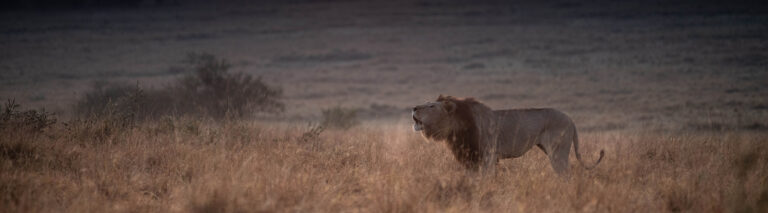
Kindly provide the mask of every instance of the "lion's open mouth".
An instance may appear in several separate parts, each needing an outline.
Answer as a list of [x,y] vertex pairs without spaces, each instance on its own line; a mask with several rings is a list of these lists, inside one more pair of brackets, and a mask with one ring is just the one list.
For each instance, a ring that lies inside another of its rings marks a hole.
[[414,116],[412,116],[413,119],[416,124],[422,124],[422,121],[421,121],[417,118]]
[[414,131],[421,131],[423,127],[422,121],[421,121],[414,116],[412,116],[412,117],[414,121],[414,127],[413,125]]

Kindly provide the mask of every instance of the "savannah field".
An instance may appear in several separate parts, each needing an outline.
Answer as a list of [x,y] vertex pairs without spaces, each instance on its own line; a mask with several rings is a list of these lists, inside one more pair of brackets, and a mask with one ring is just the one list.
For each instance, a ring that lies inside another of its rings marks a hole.
[[[0,162],[0,212],[768,212],[768,7],[758,2],[672,1],[390,1],[266,2],[198,0],[167,4],[144,3],[137,7],[0,11]],[[605,150],[605,158],[595,169],[585,170],[571,154],[571,174],[567,177],[556,176],[543,152],[535,148],[521,158],[501,160],[494,176],[485,176],[464,170],[443,143],[427,141],[412,129],[410,107],[436,99],[439,94],[475,97],[493,109],[553,107],[571,116],[579,132],[581,153],[587,163],[596,161],[599,150]],[[206,83],[206,74],[211,74],[222,83]]]

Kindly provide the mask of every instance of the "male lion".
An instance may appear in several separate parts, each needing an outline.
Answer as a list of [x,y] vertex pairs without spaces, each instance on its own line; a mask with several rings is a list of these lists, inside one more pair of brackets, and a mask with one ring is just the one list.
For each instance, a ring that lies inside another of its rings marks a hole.
[[559,174],[567,173],[569,168],[568,161],[571,144],[573,144],[575,155],[579,162],[589,170],[600,162],[604,155],[604,151],[600,150],[600,158],[591,166],[584,165],[578,150],[578,139],[575,126],[571,119],[562,112],[552,109],[527,109],[493,110],[481,103],[471,98],[460,98],[440,95],[436,101],[414,107],[412,113],[415,131],[421,131],[422,135],[428,139],[439,141],[445,141],[457,160],[466,167],[476,171],[479,167],[492,172],[499,159],[520,157],[535,145],[548,155],[553,169]]

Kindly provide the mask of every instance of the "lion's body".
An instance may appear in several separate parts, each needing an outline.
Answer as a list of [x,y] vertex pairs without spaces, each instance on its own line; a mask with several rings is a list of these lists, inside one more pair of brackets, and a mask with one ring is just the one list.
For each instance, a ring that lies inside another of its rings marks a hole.
[[[446,141],[457,160],[467,167],[473,169],[480,167],[487,169],[493,169],[498,159],[521,157],[535,145],[547,154],[554,170],[559,173],[564,173],[568,171],[568,162],[571,144],[573,144],[577,159],[582,161],[578,150],[578,138],[574,123],[568,116],[561,112],[553,109],[530,109],[492,110],[483,104],[472,99],[463,99],[441,96],[436,102],[414,107],[415,130],[423,130],[422,134],[429,139]],[[601,149],[600,158],[595,165],[600,162],[604,154]],[[437,104],[442,108],[434,108]]]
[[498,128],[498,142],[497,153],[499,158],[513,158],[520,157],[533,147],[534,145],[540,148],[547,154],[554,169],[559,172],[568,171],[568,157],[570,152],[571,144],[576,143],[576,132],[574,124],[568,116],[561,112],[553,109],[522,109],[518,110],[498,110],[493,112],[497,120]]

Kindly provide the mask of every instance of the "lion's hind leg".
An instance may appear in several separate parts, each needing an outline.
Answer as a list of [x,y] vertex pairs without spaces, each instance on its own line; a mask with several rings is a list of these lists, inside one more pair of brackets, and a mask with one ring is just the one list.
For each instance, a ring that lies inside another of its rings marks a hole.
[[571,144],[570,142],[566,143],[559,143],[552,152],[548,156],[552,165],[553,169],[560,175],[567,174],[569,170],[569,162],[568,162]]
[[558,175],[563,175],[568,173],[569,169],[569,155],[571,146],[571,142],[569,137],[563,137],[564,134],[560,132],[554,132],[550,131],[543,134],[541,143],[536,145],[539,147],[546,153],[550,161],[552,167]]

